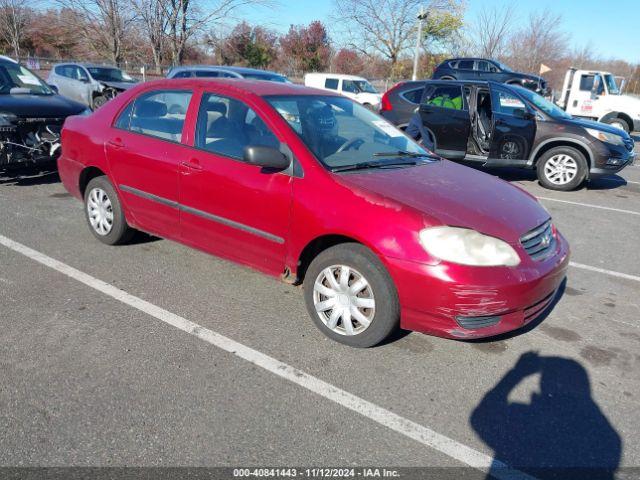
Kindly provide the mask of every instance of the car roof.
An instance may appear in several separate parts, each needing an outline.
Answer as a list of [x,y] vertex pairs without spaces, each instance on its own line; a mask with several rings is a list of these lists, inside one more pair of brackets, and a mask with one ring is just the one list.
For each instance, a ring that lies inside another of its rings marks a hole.
[[330,77],[337,78],[345,80],[366,80],[366,78],[360,76],[334,73],[329,73],[315,72],[313,73],[309,73],[304,76],[307,77],[311,77],[315,76],[322,77]]
[[0,55],[0,63],[5,63],[18,64],[18,62],[11,58],[3,55]]
[[260,80],[231,78],[191,78],[177,79],[173,78],[152,81],[141,84],[151,89],[185,87],[191,88],[198,87],[205,87],[212,84],[223,86],[229,90],[234,90],[239,93],[248,93],[260,96],[283,95],[309,95],[340,96],[340,94],[319,89],[316,89],[297,84],[274,82]]
[[474,57],[458,57],[454,58],[450,58],[443,61],[445,62],[454,61],[466,60],[477,61],[487,61],[496,63],[496,60],[488,58]]
[[171,71],[184,71],[197,70],[220,71],[227,71],[234,72],[240,74],[266,74],[284,76],[276,72],[272,71],[258,69],[246,67],[230,66],[204,65],[186,65],[182,66],[177,66],[172,68]]
[[54,67],[59,66],[73,65],[77,66],[81,66],[87,68],[119,68],[113,65],[85,62],[60,62],[62,63],[57,63],[53,65]]
[[493,84],[505,86],[509,86],[508,85],[498,82],[482,80],[448,80],[432,79],[424,80],[425,83],[430,84],[440,84],[469,85],[488,86]]

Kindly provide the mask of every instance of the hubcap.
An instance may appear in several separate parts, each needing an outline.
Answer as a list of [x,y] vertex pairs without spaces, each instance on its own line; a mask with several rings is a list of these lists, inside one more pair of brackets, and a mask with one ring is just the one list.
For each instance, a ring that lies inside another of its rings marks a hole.
[[113,226],[113,211],[111,202],[105,191],[99,188],[94,188],[89,192],[87,203],[87,209],[89,221],[92,227],[98,234],[103,236],[109,234]]
[[502,158],[509,159],[517,159],[519,151],[518,144],[512,141],[507,141],[509,142],[504,143],[502,149]]
[[551,157],[546,163],[544,167],[544,173],[547,179],[552,183],[559,185],[563,185],[572,181],[578,173],[578,165],[575,159],[568,155],[564,154],[558,154]]
[[361,333],[369,327],[375,315],[375,299],[370,285],[364,276],[353,268],[343,265],[335,265],[325,268],[317,277],[314,286],[313,295],[314,307],[320,319],[330,330],[341,335],[356,335]]

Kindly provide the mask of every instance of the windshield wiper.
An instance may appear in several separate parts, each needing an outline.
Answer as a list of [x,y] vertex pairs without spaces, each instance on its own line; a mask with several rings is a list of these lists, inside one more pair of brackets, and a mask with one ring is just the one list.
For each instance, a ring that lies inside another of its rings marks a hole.
[[349,165],[339,166],[331,168],[331,172],[341,172],[346,171],[367,169],[382,168],[404,166],[413,166],[418,163],[415,161],[410,160],[406,161],[392,161],[382,162],[378,161],[374,162],[371,161],[367,162],[363,162]]
[[398,151],[382,152],[377,152],[372,155],[375,157],[401,157],[422,158],[439,158],[435,156],[427,153],[410,152],[403,150],[396,150]]

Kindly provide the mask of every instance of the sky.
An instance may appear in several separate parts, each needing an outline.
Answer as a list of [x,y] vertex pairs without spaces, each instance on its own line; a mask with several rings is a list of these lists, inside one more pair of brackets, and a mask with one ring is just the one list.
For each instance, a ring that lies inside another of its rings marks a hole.
[[[522,0],[516,2],[518,15],[515,22],[524,22],[530,13],[547,9],[551,12],[562,14],[564,29],[570,34],[572,45],[579,48],[590,44],[595,54],[606,59],[618,58],[634,63],[640,63],[640,0]],[[286,31],[291,24],[307,24],[314,20],[322,20],[331,30],[330,19],[332,8],[332,0],[277,0],[276,6],[269,8],[253,8],[244,12],[242,17],[253,24],[261,24],[282,32]],[[471,21],[484,8],[488,8],[504,6],[508,0],[466,0],[467,8],[464,20]]]

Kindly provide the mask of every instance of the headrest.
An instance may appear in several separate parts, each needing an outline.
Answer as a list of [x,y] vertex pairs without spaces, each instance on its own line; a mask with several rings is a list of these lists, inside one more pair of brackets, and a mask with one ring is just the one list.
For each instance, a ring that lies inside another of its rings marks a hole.
[[167,107],[165,103],[154,101],[146,100],[148,101],[142,101],[136,104],[135,115],[140,118],[153,118],[164,117],[167,113]]
[[224,102],[214,101],[209,101],[206,105],[206,109],[209,113],[213,112],[217,112],[221,114],[222,116],[226,116],[227,111],[227,107]]

